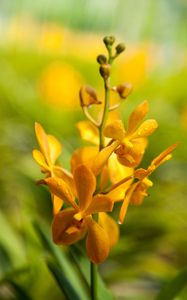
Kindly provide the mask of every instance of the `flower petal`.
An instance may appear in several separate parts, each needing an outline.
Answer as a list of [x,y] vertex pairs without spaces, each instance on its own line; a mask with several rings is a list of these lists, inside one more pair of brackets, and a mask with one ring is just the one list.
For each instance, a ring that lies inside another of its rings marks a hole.
[[103,212],[101,213],[99,213],[99,223],[108,235],[110,244],[110,248],[112,247],[118,242],[119,238],[119,228],[116,222],[107,214]]
[[53,136],[51,135],[47,135],[48,142],[49,148],[50,157],[52,164],[54,164],[56,160],[59,156],[60,155],[62,150],[62,146],[58,140]]
[[136,131],[132,134],[132,138],[131,139],[141,138],[142,137],[146,137],[150,135],[157,129],[158,125],[157,121],[153,119],[149,119],[145,121],[144,121]]
[[109,253],[110,245],[108,235],[102,227],[91,218],[87,218],[88,234],[86,242],[86,249],[87,255],[92,262],[96,264],[98,264],[104,261],[107,257]]
[[82,139],[95,144],[98,145],[99,143],[98,130],[99,129],[90,122],[88,121],[81,121],[77,123],[77,127],[79,131],[80,135]]
[[74,178],[77,194],[79,200],[80,208],[81,211],[87,209],[92,199],[92,196],[96,188],[96,179],[94,175],[91,170],[84,165],[81,165],[77,167],[74,172]]
[[104,148],[99,152],[98,153],[95,158],[92,162],[92,169],[93,173],[97,176],[102,170],[103,168],[110,156],[113,152],[119,145],[119,143],[120,142],[116,141],[111,144],[111,145]]
[[93,198],[90,204],[86,210],[85,211],[85,215],[89,215],[94,214],[100,212],[105,212],[112,211],[114,203],[113,200],[108,197],[104,195],[98,194]]
[[114,120],[114,121],[105,127],[104,131],[104,135],[109,138],[116,140],[122,141],[125,135],[125,131],[123,123],[121,120]]
[[[112,183],[114,184],[126,177],[127,177],[133,174],[133,169],[122,165],[119,162],[115,154],[113,152],[108,161],[108,165],[110,177]],[[127,184],[127,186],[129,186],[129,182],[125,184]]]
[[47,134],[45,132],[43,128],[39,123],[35,122],[35,131],[37,140],[40,147],[41,151],[43,154],[48,164],[50,163],[50,153],[48,141]]
[[126,215],[127,210],[130,202],[131,200],[131,196],[132,196],[134,191],[139,183],[140,182],[137,182],[131,185],[131,186],[126,193],[121,207],[120,212],[119,219],[119,223],[122,224]]
[[151,165],[151,166],[154,165],[156,167],[160,166],[163,163],[168,160],[172,157],[171,152],[174,151],[178,144],[179,143],[176,143],[172,145],[165,150],[159,155],[154,159],[152,160]]
[[122,144],[115,152],[120,163],[121,164],[125,166],[133,168],[140,164],[141,160],[142,160],[145,149],[147,145],[147,139],[145,138],[140,138],[133,140],[131,149],[129,148],[125,145]]
[[68,245],[72,244],[76,242],[82,238],[85,232],[85,225],[80,228],[77,227],[78,230],[67,230],[70,229],[74,226],[74,221],[73,217],[75,213],[75,209],[66,209],[62,211],[55,215],[52,225],[52,235],[54,243],[60,245],[64,245],[62,244]]
[[72,174],[78,166],[83,164],[87,166],[89,168],[91,168],[93,161],[98,153],[98,147],[97,147],[89,146],[91,147],[86,147],[80,148],[74,151],[74,152],[71,159],[71,166]]
[[128,121],[128,128],[127,133],[129,134],[135,131],[138,126],[144,118],[148,112],[149,106],[147,101],[143,101],[140,105],[139,104],[131,114]]
[[62,207],[63,203],[63,200],[55,195],[52,194],[51,197],[52,195],[53,209],[53,214],[55,215],[59,212]]
[[60,178],[64,180],[71,188],[74,194],[76,194],[74,181],[73,179],[73,175],[65,169],[59,166],[54,165],[56,166],[53,167],[53,171],[55,176]]
[[44,180],[44,181],[48,186],[51,192],[52,193],[58,197],[65,201],[70,205],[76,209],[78,210],[78,207],[75,201],[74,200],[74,196],[70,188],[62,179],[55,177],[54,178],[50,177],[45,179]]
[[100,191],[103,191],[107,185],[108,184],[109,176],[109,169],[107,165],[106,164],[103,168],[102,173],[101,171],[100,184]]
[[49,169],[48,165],[46,163],[45,159],[43,155],[39,150],[35,149],[34,149],[32,153],[34,159],[41,168],[46,170],[48,171]]
[[152,180],[151,182],[148,178],[144,178],[143,181],[138,182],[138,183],[131,196],[130,203],[134,205],[141,205],[145,197],[148,196],[147,191],[148,188],[153,185]]

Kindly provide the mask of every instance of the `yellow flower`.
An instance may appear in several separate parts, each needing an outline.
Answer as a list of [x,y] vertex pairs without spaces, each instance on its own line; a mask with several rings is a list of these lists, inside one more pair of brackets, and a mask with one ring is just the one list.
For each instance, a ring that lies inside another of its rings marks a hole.
[[120,142],[120,146],[114,151],[117,155],[119,162],[123,165],[130,167],[135,167],[140,163],[146,148],[147,144],[147,137],[155,131],[158,126],[157,122],[153,119],[149,119],[140,124],[144,118],[148,111],[148,103],[149,102],[145,101],[135,108],[135,109],[131,114],[128,121],[128,127],[126,132],[123,124],[121,120],[117,120],[106,126],[104,131],[104,135],[114,140],[118,140]]
[[[72,244],[83,238],[83,237],[87,231],[86,247],[87,253],[90,260],[95,263],[100,263],[105,260],[109,253],[110,247],[114,245],[118,238],[118,233],[117,226],[114,221],[103,213],[112,210],[113,206],[113,200],[104,195],[98,194],[93,197],[96,187],[96,178],[90,169],[84,165],[79,165],[74,172],[74,181],[76,189],[76,193],[78,198],[78,205],[75,201],[75,198],[71,190],[71,186],[67,184],[62,180],[58,178],[46,178],[45,181],[51,192],[65,201],[72,208],[67,208],[55,215],[52,227],[52,232],[54,243],[61,245],[67,245]],[[98,223],[92,218],[92,215],[101,212]]]
[[138,181],[132,184],[125,194],[125,197],[123,203],[121,207],[119,219],[120,223],[123,223],[127,210],[129,203],[136,205],[140,205],[148,194],[147,193],[148,188],[152,186],[153,185],[152,181],[148,178],[151,174],[154,171],[162,164],[171,158],[172,156],[171,152],[176,148],[177,144],[177,142],[169,147],[154,159],[152,161],[149,167],[146,169],[141,168],[136,170],[134,173],[134,177],[138,179]]
[[[98,129],[91,122],[87,121],[80,121],[77,125],[79,131],[82,139],[83,139],[94,144],[96,146],[88,146],[80,148],[75,151],[72,156],[71,162],[72,172],[79,164],[85,164],[92,169],[96,176],[102,169],[101,178],[101,190],[103,190],[109,178],[112,184],[114,184],[126,177],[132,175],[133,169],[122,165],[119,163],[114,153],[112,153],[118,145],[118,142],[109,146],[105,148],[99,153],[99,138]],[[130,180],[122,185],[117,189],[111,193],[112,199],[115,199],[115,201],[123,199],[124,195],[125,188],[129,188]]]
[[[59,166],[55,164],[57,159],[61,153],[62,149],[62,147],[60,143],[55,137],[51,135],[47,135],[43,128],[40,124],[36,122],[35,125],[35,130],[36,136],[40,149],[40,151],[36,149],[34,149],[32,153],[35,160],[40,167],[42,172],[42,173],[46,174],[47,177],[58,177],[62,178],[65,182],[70,183],[72,184],[73,180],[72,175],[67,171]],[[54,214],[58,212],[62,206],[63,203],[61,199],[56,196],[52,195],[53,207]]]

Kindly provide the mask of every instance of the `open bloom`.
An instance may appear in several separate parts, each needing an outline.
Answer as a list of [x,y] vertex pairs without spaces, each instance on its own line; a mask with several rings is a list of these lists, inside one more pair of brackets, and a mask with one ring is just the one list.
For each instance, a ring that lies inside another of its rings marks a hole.
[[[115,184],[124,178],[133,174],[133,169],[120,164],[116,156],[113,152],[119,145],[119,142],[116,142],[110,145],[99,152],[99,133],[97,128],[91,122],[87,121],[80,121],[77,125],[79,131],[82,139],[86,141],[91,142],[95,146],[86,146],[78,149],[73,153],[71,161],[72,171],[80,164],[84,164],[91,168],[96,175],[101,171],[101,191],[104,189],[109,179],[113,185]],[[130,181],[125,183],[111,193],[113,200],[117,201],[122,199],[124,195],[125,188],[127,189],[129,185]]]
[[139,180],[138,181],[132,184],[127,191],[126,190],[125,197],[123,203],[121,207],[119,219],[119,220],[121,224],[124,220],[127,210],[129,203],[136,205],[140,205],[148,194],[147,193],[148,188],[150,188],[153,184],[153,182],[148,178],[151,174],[154,171],[162,164],[171,158],[172,156],[171,152],[176,148],[177,144],[177,143],[170,146],[154,159],[152,161],[149,167],[146,169],[141,168],[136,170],[134,173],[134,177]]
[[[72,183],[73,181],[72,176],[69,172],[57,165],[56,166],[56,161],[60,154],[61,154],[62,148],[62,147],[59,141],[52,135],[48,135],[40,124],[36,122],[35,125],[35,130],[36,136],[40,149],[41,150],[34,149],[32,153],[35,160],[40,167],[42,172],[42,173],[46,174],[46,177],[58,177],[62,178],[65,182],[73,184]],[[53,208],[54,213],[57,213],[60,209],[62,205],[62,199],[61,199],[56,196],[52,194]]]
[[145,101],[135,108],[135,109],[131,114],[128,121],[128,127],[126,132],[123,124],[121,120],[114,120],[111,124],[107,125],[104,131],[104,135],[114,140],[118,140],[120,142],[120,146],[114,151],[117,155],[119,162],[123,165],[130,167],[136,167],[140,163],[146,148],[147,144],[147,137],[155,131],[158,126],[157,122],[153,119],[149,119],[145,121],[140,125],[148,111],[148,103],[149,102]]
[[[54,216],[54,220],[52,226],[52,231],[53,239],[56,244],[65,245],[73,244],[82,238],[85,234],[87,232],[86,246],[87,254],[91,261],[95,263],[100,263],[105,260],[109,253],[110,248],[117,240],[118,231],[111,218],[103,213],[112,210],[113,206],[113,200],[105,195],[98,194],[94,196],[93,195],[96,188],[96,178],[90,169],[84,165],[79,165],[74,172],[74,180],[78,201],[78,205],[69,185],[59,178],[46,178],[45,181],[49,187],[52,193],[64,200],[70,207],[65,209]],[[100,213],[98,223],[93,219],[92,214]]]

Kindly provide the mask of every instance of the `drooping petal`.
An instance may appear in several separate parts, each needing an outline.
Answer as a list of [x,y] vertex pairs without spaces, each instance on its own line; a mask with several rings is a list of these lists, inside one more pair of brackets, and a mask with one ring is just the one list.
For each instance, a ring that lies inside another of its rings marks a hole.
[[91,218],[87,218],[86,223],[87,221],[88,233],[88,234],[86,242],[86,249],[87,255],[92,262],[96,264],[98,264],[104,261],[107,257],[109,253],[110,248],[110,244],[108,235],[102,227]]
[[84,225],[80,226],[80,228],[76,226],[77,230],[67,230],[70,228],[75,227],[73,217],[75,213],[75,209],[65,209],[54,216],[54,219],[52,225],[52,235],[54,243],[60,245],[69,245],[74,243],[81,239],[85,233],[85,227]]
[[122,141],[124,137],[126,132],[125,131],[123,123],[121,120],[114,120],[114,121],[105,127],[104,131],[104,135],[109,138],[116,140]]
[[131,114],[128,121],[128,128],[127,133],[130,134],[136,130],[136,129],[142,121],[146,115],[148,111],[149,107],[148,103],[147,101],[143,101],[140,105],[139,104]]
[[137,138],[146,137],[150,135],[157,129],[158,125],[157,121],[153,119],[149,119],[145,121],[144,121],[136,131],[132,134],[132,138],[134,139]]
[[171,158],[172,156],[171,152],[174,151],[178,144],[179,143],[176,143],[172,145],[165,150],[159,155],[154,159],[152,160],[151,165],[151,166],[154,165],[156,167],[160,166],[163,163]]
[[46,163],[45,159],[43,155],[39,150],[35,149],[34,149],[32,153],[34,159],[41,168],[48,171],[49,169],[48,165]]
[[98,153],[95,158],[92,162],[92,169],[93,173],[97,176],[102,170],[103,168],[110,156],[119,145],[119,143],[120,142],[116,141],[111,144],[111,145],[104,148],[99,152]]
[[71,168],[72,174],[78,166],[83,164],[87,166],[89,168],[91,168],[93,161],[98,153],[98,147],[97,147],[89,146],[91,147],[86,147],[80,148],[74,151],[74,152],[71,159]]
[[55,195],[52,194],[51,197],[52,195],[53,209],[53,214],[55,215],[59,212],[62,207],[63,203],[63,200]]
[[110,248],[112,247],[118,242],[119,238],[119,228],[116,222],[107,214],[103,212],[101,213],[99,213],[99,222],[98,220],[99,226],[100,224],[108,235],[110,244]]
[[62,146],[58,140],[53,136],[51,135],[47,135],[48,143],[49,147],[50,159],[52,163],[53,164],[54,164],[56,160],[59,156],[60,155],[62,150]]
[[94,197],[93,197],[91,202],[87,209],[86,208],[85,215],[89,215],[94,214],[100,212],[107,212],[112,211],[114,203],[113,200],[108,197],[104,195],[99,194]]
[[45,181],[45,182],[48,186],[51,192],[52,193],[63,200],[67,203],[73,207],[77,210],[78,210],[78,207],[75,201],[74,200],[74,196],[70,188],[62,179],[55,177],[54,178],[50,177],[43,180]]
[[77,194],[79,200],[80,208],[81,211],[87,209],[87,208],[90,204],[92,200],[92,196],[96,188],[96,179],[94,175],[90,169],[84,165],[81,165],[77,167],[74,172],[74,178]]
[[127,211],[129,204],[131,200],[131,196],[132,196],[134,191],[139,183],[139,182],[133,184],[132,185],[125,194],[125,195],[120,211],[119,219],[119,223],[122,224],[124,221]]
[[77,123],[77,127],[79,131],[80,135],[82,139],[95,144],[98,145],[99,143],[99,141],[98,128],[91,123],[92,122],[86,121],[81,121]]
[[73,175],[65,169],[59,166],[55,165],[53,168],[53,171],[55,176],[60,178],[64,180],[68,185],[69,186],[71,187],[71,191],[72,190],[74,195],[76,195],[75,184],[74,185]]
[[36,121],[35,126],[35,131],[37,140],[40,147],[41,151],[43,154],[48,164],[50,163],[50,153],[48,141],[47,135],[44,130],[42,126],[38,123]]

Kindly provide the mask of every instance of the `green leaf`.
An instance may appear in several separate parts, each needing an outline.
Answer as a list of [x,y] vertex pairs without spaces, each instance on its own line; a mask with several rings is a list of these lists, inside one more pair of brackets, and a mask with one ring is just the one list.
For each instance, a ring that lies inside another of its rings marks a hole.
[[34,227],[38,234],[42,242],[43,246],[48,253],[53,257],[60,268],[62,273],[63,273],[66,280],[70,279],[71,283],[71,284],[79,296],[80,296],[81,300],[87,300],[89,299],[88,294],[88,287],[85,283],[85,281],[83,277],[77,267],[75,263],[70,262],[70,258],[67,253],[53,243],[48,233],[48,230],[43,225],[36,222],[33,222]]
[[10,270],[12,266],[12,263],[11,258],[4,245],[0,244],[0,273],[2,273],[6,272]]
[[[90,285],[90,276],[87,275],[90,274],[90,263],[86,257],[85,257],[81,248],[82,247],[76,246],[78,245],[74,245],[70,247],[70,249],[72,256],[83,275],[88,284]],[[113,300],[114,298],[111,292],[106,286],[98,272],[98,300],[102,300],[105,299],[109,300]]]
[[53,275],[57,282],[59,286],[63,292],[67,299],[68,300],[81,300],[81,298],[76,291],[72,285],[69,280],[68,281],[66,277],[64,274],[56,264],[50,261],[47,261],[47,265],[49,269]]
[[157,296],[155,300],[170,300],[174,299],[179,292],[187,285],[187,267],[180,272],[178,273],[176,277],[175,277],[170,281],[166,284],[164,286],[161,290],[159,294]]

